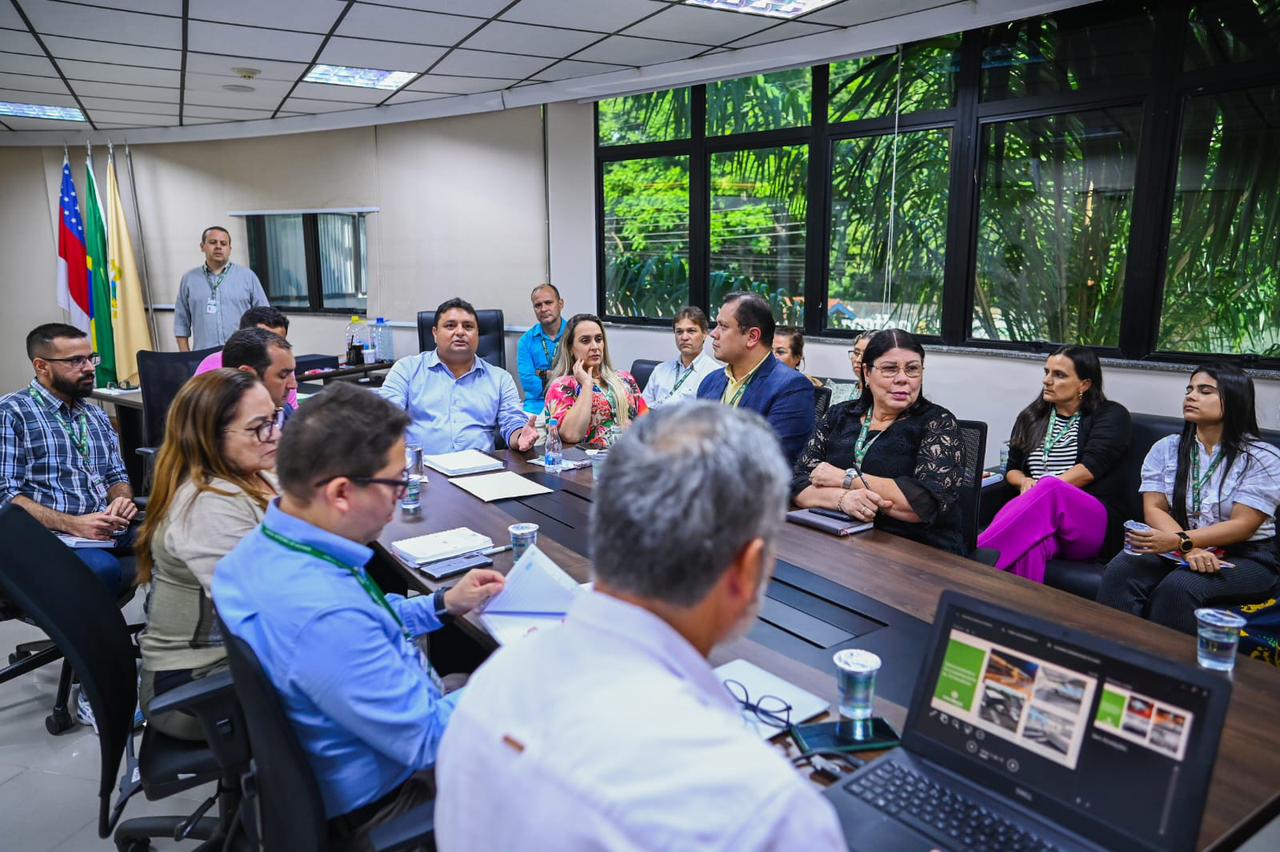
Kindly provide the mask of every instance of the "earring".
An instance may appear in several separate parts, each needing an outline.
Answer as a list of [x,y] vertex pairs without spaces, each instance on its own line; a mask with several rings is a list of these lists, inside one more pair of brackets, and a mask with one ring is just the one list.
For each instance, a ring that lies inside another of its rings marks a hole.
[[1078,393],[1078,399],[1083,399],[1084,393],[1083,391],[1079,392]]

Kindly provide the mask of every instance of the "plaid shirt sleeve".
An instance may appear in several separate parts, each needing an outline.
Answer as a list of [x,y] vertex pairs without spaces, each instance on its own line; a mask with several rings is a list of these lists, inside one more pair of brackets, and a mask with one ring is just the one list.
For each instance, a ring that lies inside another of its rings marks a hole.
[[21,487],[26,475],[27,462],[25,450],[24,421],[9,404],[1,404],[0,409],[0,504],[6,504],[21,493]]

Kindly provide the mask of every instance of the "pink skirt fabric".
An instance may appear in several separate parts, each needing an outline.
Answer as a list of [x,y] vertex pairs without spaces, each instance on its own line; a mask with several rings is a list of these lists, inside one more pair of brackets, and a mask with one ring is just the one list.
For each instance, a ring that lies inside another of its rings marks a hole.
[[1017,497],[1001,508],[990,525],[978,538],[978,547],[997,549],[1000,554],[996,567],[1038,583],[1044,583],[1045,566],[1050,559],[1059,556],[1074,560],[1087,560],[1097,557],[1104,541],[1107,525],[1107,511],[1099,500],[1080,489],[1053,477],[1039,479],[1031,490]]

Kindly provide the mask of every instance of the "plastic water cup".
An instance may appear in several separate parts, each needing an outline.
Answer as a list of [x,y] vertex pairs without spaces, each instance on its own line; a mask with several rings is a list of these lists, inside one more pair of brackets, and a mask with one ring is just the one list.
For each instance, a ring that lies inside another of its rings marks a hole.
[[423,452],[422,447],[411,444],[406,446],[406,473],[409,481],[405,492],[400,501],[401,512],[406,516],[414,516],[419,514],[421,509],[420,497],[422,484]]
[[1008,472],[1009,449],[1007,445],[1001,447],[999,452],[1000,468],[1002,472]]
[[1238,614],[1227,610],[1207,608],[1195,609],[1198,642],[1197,651],[1198,662],[1201,667],[1217,671],[1229,672],[1233,670],[1241,630],[1247,621]]
[[598,479],[602,472],[607,457],[607,453],[603,451],[596,451],[589,454],[591,463],[593,478]]
[[[1123,525],[1124,529],[1129,532],[1149,532],[1153,528],[1142,522],[1132,520],[1128,520]],[[1126,534],[1123,550],[1128,553],[1137,553],[1130,544]]]
[[514,562],[518,561],[529,547],[537,545],[539,525],[531,523],[518,523],[509,526],[508,530],[510,535]]
[[876,675],[881,667],[881,660],[878,655],[861,649],[846,649],[835,653],[833,660],[836,666],[839,695],[839,716],[852,721],[847,733],[855,739],[860,739],[870,734]]

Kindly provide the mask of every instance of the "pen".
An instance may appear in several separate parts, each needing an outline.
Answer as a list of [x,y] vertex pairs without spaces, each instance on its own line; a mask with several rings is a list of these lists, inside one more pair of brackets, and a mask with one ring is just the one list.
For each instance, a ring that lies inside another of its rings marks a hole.
[[490,556],[507,551],[512,550],[512,545],[508,544],[508,545],[495,546],[478,551],[480,554],[486,556]]

